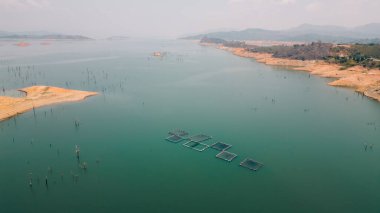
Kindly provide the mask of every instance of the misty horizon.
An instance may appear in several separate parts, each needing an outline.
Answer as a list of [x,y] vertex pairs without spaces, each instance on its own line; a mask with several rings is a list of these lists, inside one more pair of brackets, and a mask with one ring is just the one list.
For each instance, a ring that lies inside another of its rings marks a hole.
[[380,17],[377,10],[380,6],[380,2],[373,0],[356,1],[352,0],[345,1],[341,0],[332,1],[322,0],[318,1],[312,0],[271,0],[267,1],[259,0],[234,0],[182,1],[166,0],[158,2],[144,1],[121,1],[117,0],[105,2],[100,0],[92,1],[86,0],[82,1],[32,0],[1,0],[0,5],[0,31],[18,32],[41,31],[56,33],[82,35],[94,38],[103,38],[113,36],[170,38],[176,38],[180,36],[217,31],[236,30],[243,30],[249,28],[259,28],[273,30],[281,30],[293,28],[306,23],[316,25],[331,25],[347,27],[354,27],[367,24],[380,22]]

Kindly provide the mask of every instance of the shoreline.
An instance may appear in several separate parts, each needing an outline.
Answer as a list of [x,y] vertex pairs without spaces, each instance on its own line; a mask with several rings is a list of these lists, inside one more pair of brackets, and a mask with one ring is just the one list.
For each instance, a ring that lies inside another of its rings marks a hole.
[[30,87],[24,88],[18,90],[25,93],[25,97],[18,97],[0,96],[0,122],[6,120],[23,113],[33,110],[33,109],[55,104],[70,102],[74,102],[81,101],[91,96],[99,95],[95,92],[73,90],[57,87],[45,86],[34,86]]
[[228,51],[237,56],[255,59],[258,63],[263,63],[267,65],[287,67],[293,70],[309,72],[310,74],[328,78],[334,78],[335,80],[327,84],[331,86],[344,87],[351,88],[360,93],[370,98],[380,102],[380,69],[369,69],[359,66],[350,67],[346,69],[342,69],[342,66],[335,64],[330,64],[324,61],[318,60],[304,60],[306,61],[299,60],[280,58],[275,58],[269,53],[264,53],[250,52],[243,48],[236,48],[226,47],[222,45],[208,44],[200,44],[204,46],[212,46],[222,50]]

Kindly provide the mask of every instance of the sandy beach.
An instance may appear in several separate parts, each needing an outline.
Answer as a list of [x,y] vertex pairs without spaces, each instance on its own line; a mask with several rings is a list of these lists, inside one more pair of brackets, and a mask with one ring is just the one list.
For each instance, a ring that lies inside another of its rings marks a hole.
[[[359,66],[351,67],[343,70],[341,65],[335,64],[330,64],[326,62],[317,60],[304,60],[306,61],[280,58],[274,58],[270,53],[258,53],[246,51],[244,48],[231,48],[218,45],[217,48],[228,51],[240,57],[252,58],[261,63],[276,66],[284,66],[291,69],[309,72],[314,75],[328,78],[332,78],[336,79],[328,84],[334,86],[346,87],[355,89],[355,91],[359,92],[375,100],[380,101],[380,69],[369,69]],[[211,45],[207,44],[207,46],[214,46],[216,45]]]
[[18,90],[26,93],[26,97],[17,98],[4,96],[0,96],[0,121],[4,120],[25,112],[32,110],[32,109],[54,104],[69,102],[81,101],[90,96],[96,95],[99,93],[85,91],[73,90],[55,87],[47,86],[33,86],[26,88],[20,89]]

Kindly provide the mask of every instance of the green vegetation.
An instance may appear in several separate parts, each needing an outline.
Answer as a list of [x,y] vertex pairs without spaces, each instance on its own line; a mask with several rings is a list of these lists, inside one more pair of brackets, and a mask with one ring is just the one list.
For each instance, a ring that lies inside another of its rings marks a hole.
[[280,58],[284,58],[300,60],[322,60],[329,56],[334,54],[332,50],[333,45],[328,43],[314,42],[310,44],[309,44],[289,46],[283,46],[261,47],[254,47],[249,49],[250,51],[259,52],[267,52],[272,53],[274,57]]
[[249,51],[263,53],[269,53],[274,54],[278,52],[285,52],[289,51],[294,48],[291,46],[281,46],[283,45],[275,46],[255,46],[251,45],[253,46],[248,46],[247,48]]
[[229,47],[242,48],[246,48],[247,46],[245,42],[239,41],[228,41],[221,39],[217,38],[213,38],[203,37],[200,42],[203,43],[207,43],[222,44],[224,46]]
[[212,38],[204,37],[199,41],[202,43],[206,43],[221,44],[225,44],[227,41],[223,39],[216,38]]
[[271,53],[274,57],[301,60],[324,60],[330,63],[336,63],[341,65],[345,68],[358,65],[369,68],[380,68],[380,44],[364,44],[342,45],[337,45],[329,43],[314,42],[307,44],[288,46],[271,46],[267,47],[248,45],[244,42],[240,41],[228,41],[217,38],[209,38],[205,37],[200,42],[221,44],[227,47],[231,47],[246,48],[248,51],[264,53]]
[[345,67],[349,67],[359,65],[369,68],[380,68],[380,45],[378,44],[356,44],[336,51],[343,51],[347,54],[343,55],[340,55],[330,56],[326,58],[326,60],[332,63],[338,63],[344,66]]

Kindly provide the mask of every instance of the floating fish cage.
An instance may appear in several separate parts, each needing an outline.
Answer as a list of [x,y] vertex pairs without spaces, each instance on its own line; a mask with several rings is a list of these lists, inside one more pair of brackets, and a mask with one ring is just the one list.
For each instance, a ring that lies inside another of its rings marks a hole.
[[226,161],[230,162],[238,156],[234,153],[232,153],[227,151],[224,151],[220,152],[220,153],[216,155],[216,157]]
[[205,144],[198,142],[193,141],[189,141],[185,143],[184,142],[183,146],[190,148],[197,151],[201,152],[205,150],[209,147],[207,144]]
[[256,171],[262,167],[263,165],[263,164],[256,161],[252,159],[246,158],[245,160],[240,163],[240,166],[247,168],[251,170]]
[[171,135],[165,139],[168,141],[174,143],[178,143],[182,141],[183,140],[185,139],[181,137],[176,135]]
[[221,151],[223,151],[228,149],[233,146],[225,143],[220,142],[216,142],[218,143],[214,143],[212,146],[211,144],[211,148]]
[[167,134],[174,135],[181,137],[186,137],[189,133],[183,130],[179,129],[176,129],[171,131]]
[[[186,141],[182,145],[188,148],[201,152],[205,150],[210,147],[216,150],[221,151],[216,155],[216,159],[217,158],[230,162],[234,160],[238,155],[234,153],[226,151],[228,149],[232,147],[232,145],[221,142],[217,142],[210,145],[203,142],[212,139],[212,137],[204,134],[195,135],[188,137],[189,133],[183,130],[179,129],[174,129],[176,130],[169,131],[166,140],[173,143],[178,143],[185,140]],[[256,171],[265,165],[252,159],[246,157],[239,165],[243,167],[255,171]]]
[[168,141],[174,143],[178,143],[185,139],[185,138],[188,134],[189,133],[185,131],[180,129],[177,129],[173,130],[167,133],[170,135],[165,139]]
[[201,134],[197,134],[199,135],[195,135],[188,138],[190,141],[197,142],[202,142],[207,140],[212,139],[212,137],[207,135]]

